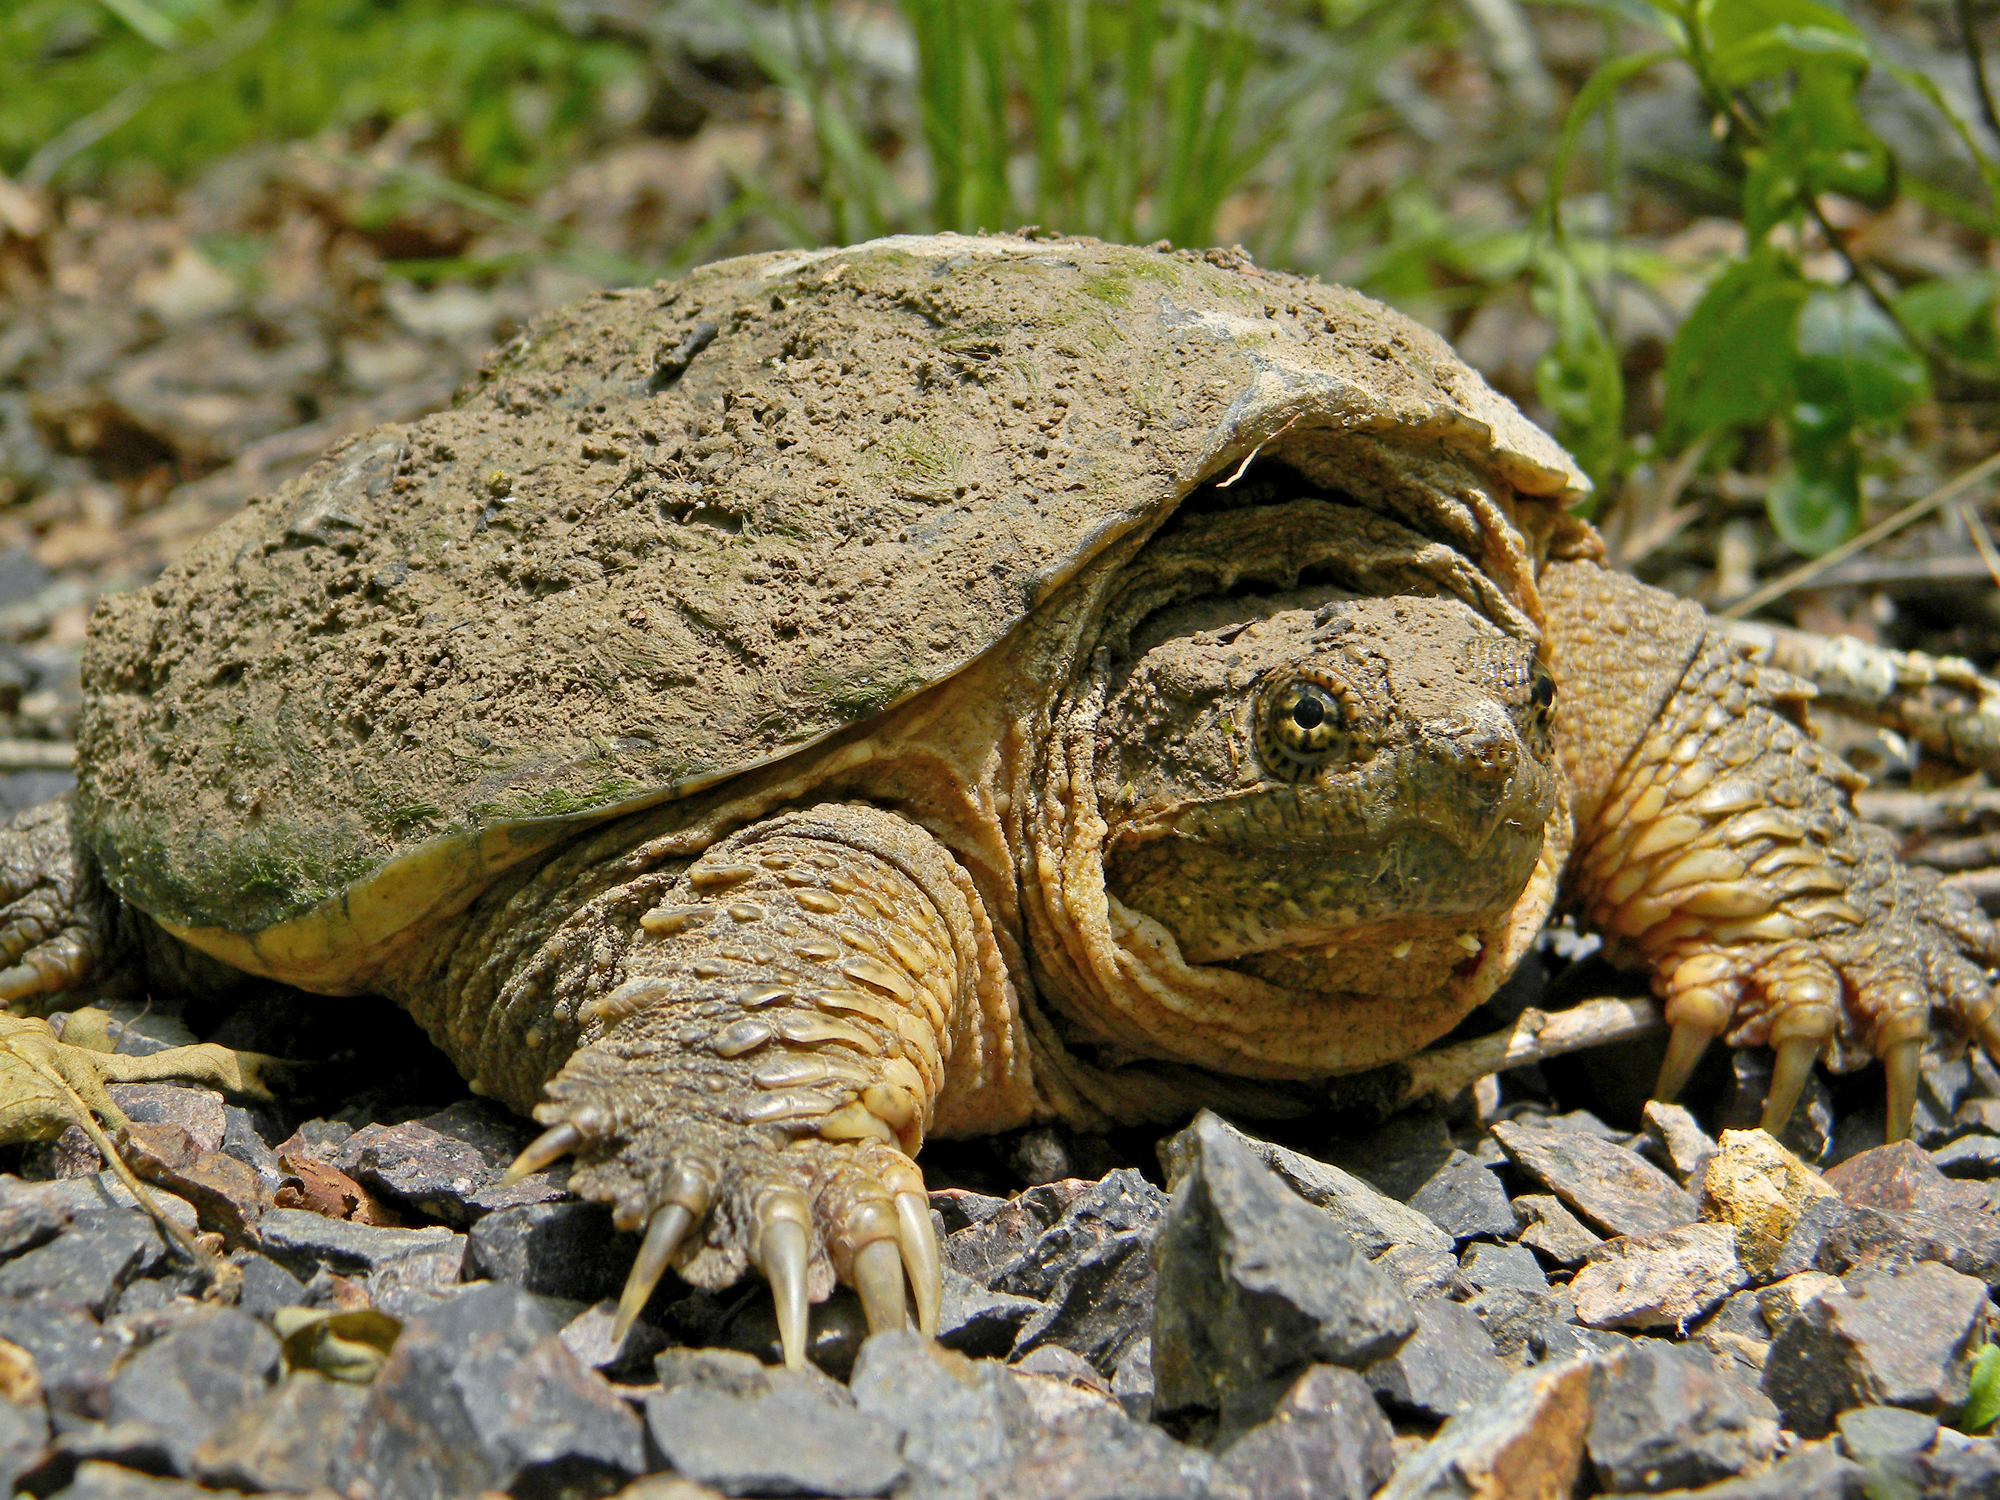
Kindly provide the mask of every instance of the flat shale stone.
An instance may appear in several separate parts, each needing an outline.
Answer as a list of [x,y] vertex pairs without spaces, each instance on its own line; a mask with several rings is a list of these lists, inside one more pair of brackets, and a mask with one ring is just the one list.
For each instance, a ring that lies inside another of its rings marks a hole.
[[1590,1416],[1591,1363],[1582,1357],[1514,1374],[1473,1410],[1448,1420],[1429,1443],[1405,1455],[1375,1500],[1569,1500],[1581,1471]]
[[1493,1135],[1521,1169],[1543,1184],[1592,1227],[1611,1235],[1641,1234],[1691,1223],[1697,1218],[1695,1200],[1662,1171],[1632,1151],[1565,1125],[1502,1121],[1491,1126]]
[[194,1451],[221,1424],[265,1391],[278,1372],[281,1345],[271,1330],[248,1313],[221,1308],[187,1326],[175,1329],[136,1352],[112,1380],[108,1395],[108,1415],[113,1423],[142,1423],[160,1434],[177,1473],[189,1475]]
[[1686,1328],[1750,1280],[1735,1251],[1735,1229],[1724,1223],[1695,1223],[1655,1232],[1620,1237],[1602,1243],[1570,1282],[1578,1322],[1595,1329]]
[[1990,1500],[2000,1493],[2000,1440],[1991,1437],[1969,1440],[1947,1430],[1941,1433],[1934,1450],[1922,1458],[1923,1500]]
[[106,1092],[132,1123],[169,1124],[186,1131],[200,1152],[220,1151],[227,1133],[226,1107],[222,1094],[206,1089],[158,1083],[108,1084]]
[[1069,1265],[1048,1295],[1048,1300],[1020,1330],[1014,1347],[1017,1354],[1056,1344],[1086,1358],[1108,1375],[1136,1342],[1151,1335],[1154,1321],[1155,1275],[1152,1259],[1155,1231],[1150,1228],[1113,1234],[1090,1246]]
[[83,1310],[0,1296],[0,1337],[28,1352],[34,1360],[36,1374],[52,1420],[58,1431],[82,1422],[103,1420],[108,1412],[108,1396],[112,1369],[124,1351],[123,1340]]
[[75,1205],[57,1185],[49,1183],[29,1183],[10,1175],[0,1176],[0,1259],[11,1257],[53,1239],[71,1220],[77,1210]]
[[1436,1298],[1421,1298],[1412,1304],[1417,1321],[1416,1331],[1391,1355],[1365,1368],[1366,1383],[1391,1411],[1435,1420],[1454,1416],[1471,1408],[1511,1373],[1496,1354],[1495,1342],[1472,1307]]
[[1501,1237],[1513,1235],[1516,1225],[1513,1208],[1497,1176],[1467,1153],[1455,1150],[1407,1200],[1408,1206],[1427,1216],[1459,1244],[1477,1236]]
[[275,1208],[264,1214],[257,1224],[261,1250],[296,1273],[309,1277],[321,1266],[339,1275],[366,1274],[412,1254],[443,1251],[463,1254],[466,1237],[444,1227],[408,1229],[382,1227],[326,1217],[303,1209]]
[[[979,1217],[953,1230],[953,1213],[946,1213],[947,1235],[940,1249],[945,1265],[990,1288],[997,1288],[1001,1275],[1018,1264],[1044,1234],[1061,1219],[1069,1205],[1096,1185],[1078,1178],[1034,1185],[1011,1200],[980,1199]],[[933,1203],[945,1198],[947,1208],[955,1207],[943,1194],[933,1195]],[[997,1202],[999,1206],[988,1211],[987,1206]],[[981,1195],[964,1195],[969,1201]]]
[[227,1259],[239,1270],[242,1280],[237,1304],[243,1311],[266,1318],[279,1307],[299,1305],[307,1284],[277,1262],[257,1252],[245,1249],[234,1252]]
[[56,1493],[56,1500],[215,1500],[214,1493],[188,1481],[157,1477],[107,1462],[88,1460],[78,1464],[70,1483]]
[[1989,1179],[2000,1176],[2000,1136],[1981,1132],[1963,1135],[1935,1149],[1931,1154],[1932,1161],[1941,1172],[1954,1179]]
[[1517,1220],[1519,1242],[1544,1256],[1554,1265],[1578,1266],[1600,1241],[1600,1237],[1577,1220],[1556,1196],[1535,1194],[1519,1196],[1511,1201]]
[[1769,1459],[1780,1435],[1774,1410],[1758,1393],[1719,1376],[1708,1358],[1697,1349],[1656,1340],[1638,1340],[1604,1358],[1594,1370],[1586,1449],[1600,1485],[1607,1489],[1652,1491],[1696,1487],[1737,1475]]
[[1386,1482],[1393,1468],[1392,1430],[1363,1380],[1351,1371],[1328,1365],[1314,1365],[1298,1378],[1269,1420],[1243,1434],[1223,1452],[1215,1469],[1219,1480],[1236,1485],[1256,1500],[1367,1500]]
[[1334,1165],[1360,1178],[1393,1199],[1406,1203],[1458,1151],[1444,1116],[1434,1109],[1398,1113],[1362,1135],[1341,1138],[1332,1144],[1327,1154]]
[[129,1283],[160,1266],[168,1251],[152,1221],[138,1212],[115,1209],[78,1213],[63,1233],[0,1264],[0,1297],[28,1299],[45,1306],[83,1309],[100,1318],[106,1315]]
[[[1115,1406],[1081,1410],[1054,1423],[1033,1428],[1003,1466],[978,1478],[977,1500],[1206,1500],[1212,1498],[1215,1462],[1207,1452],[1178,1444],[1157,1426],[1133,1421]],[[926,1494],[917,1487],[912,1496]]]
[[1809,1202],[1834,1191],[1822,1177],[1766,1132],[1760,1129],[1724,1131],[1719,1150],[1702,1178],[1699,1208],[1702,1218],[1735,1226],[1737,1253],[1752,1275],[1762,1280],[1772,1275],[1794,1225]]
[[1120,1362],[1111,1380],[1111,1395],[1134,1420],[1150,1420],[1155,1405],[1156,1389],[1152,1365],[1152,1341],[1149,1335],[1132,1346]]
[[1926,1458],[1940,1434],[1937,1418],[1900,1408],[1870,1405],[1843,1411],[1836,1420],[1840,1450],[1864,1471],[1869,1489],[1882,1496],[1915,1496],[1926,1490]]
[[1167,1212],[1168,1196],[1132,1168],[1122,1168],[1070,1195],[1058,1217],[1036,1236],[1013,1261],[999,1268],[988,1283],[993,1289],[1040,1300],[1051,1299],[1059,1285],[1105,1244],[1120,1236],[1150,1236]]
[[332,1483],[334,1464],[368,1398],[368,1387],[329,1379],[310,1371],[299,1371],[239,1406],[215,1426],[192,1451],[189,1468],[193,1476],[209,1484],[248,1491],[307,1491],[326,1488]]
[[605,1380],[581,1367],[560,1340],[555,1320],[539,1300],[513,1285],[476,1286],[408,1321],[369,1394],[350,1444],[336,1466],[336,1484],[358,1500],[443,1500],[521,1485],[573,1485],[603,1493],[646,1468],[641,1423]]
[[341,1144],[331,1164],[383,1198],[425,1216],[463,1229],[483,1213],[471,1200],[496,1174],[483,1153],[474,1145],[447,1136],[416,1120],[392,1126],[367,1124]]
[[1983,1201],[1984,1194],[1943,1174],[1926,1151],[1907,1140],[1867,1150],[1827,1170],[1823,1181],[1850,1206],[1899,1211],[1936,1211],[1959,1205],[1978,1207]]
[[1795,1431],[1812,1438],[1826,1435],[1839,1413],[1858,1406],[1880,1403],[1934,1414],[1955,1409],[1965,1398],[1972,1352],[1992,1324],[1986,1285],[1930,1261],[1900,1268],[1857,1271],[1844,1278],[1843,1287],[1817,1295],[1777,1334],[1766,1362],[1763,1388]]
[[1015,1452],[1027,1442],[1036,1425],[1026,1396],[1005,1366],[989,1361],[975,1362],[926,1340],[912,1329],[875,1335],[865,1342],[856,1359],[849,1387],[857,1409],[900,1434],[900,1455],[910,1474],[909,1496],[960,1495],[977,1492],[1010,1463]]
[[1175,1141],[1182,1170],[1159,1242],[1159,1290],[1153,1332],[1153,1365],[1160,1409],[1203,1408],[1222,1412],[1224,1430],[1255,1425],[1269,1415],[1287,1388],[1311,1363],[1363,1366],[1392,1352],[1417,1326],[1408,1297],[1322,1213],[1303,1201],[1236,1131],[1206,1111]]
[[943,1289],[939,1312],[938,1341],[946,1347],[974,1357],[1004,1357],[1012,1351],[1022,1328],[1046,1310],[1045,1304],[1026,1298],[989,1290],[982,1284],[948,1266],[943,1269]]
[[[1763,1472],[1722,1481],[1694,1490],[1657,1491],[1652,1500],[1871,1500],[1865,1490],[1866,1474],[1828,1443],[1813,1443],[1802,1447]],[[1605,1495],[1602,1500],[1640,1500],[1636,1494]]]
[[1642,1108],[1642,1124],[1645,1135],[1676,1180],[1691,1191],[1698,1191],[1709,1161],[1718,1153],[1719,1145],[1682,1105],[1650,1099]]
[[126,1165],[138,1177],[188,1202],[194,1207],[200,1229],[222,1233],[226,1242],[237,1247],[256,1237],[254,1226],[274,1201],[251,1167],[220,1151],[204,1149],[188,1132],[175,1124],[133,1121],[119,1131],[117,1141]]
[[618,1296],[638,1248],[636,1237],[614,1232],[608,1204],[572,1201],[501,1208],[480,1218],[467,1233],[464,1276],[468,1279],[484,1278],[511,1283],[533,1293],[589,1303]]
[[887,1493],[905,1474],[892,1426],[823,1390],[795,1381],[777,1382],[760,1394],[741,1395],[698,1384],[678,1385],[646,1397],[646,1424],[655,1444],[678,1473],[731,1495],[879,1496]]
[[1210,1119],[1238,1140],[1307,1202],[1324,1212],[1370,1261],[1403,1251],[1421,1252],[1416,1259],[1450,1258],[1453,1247],[1451,1238],[1426,1216],[1379,1191],[1355,1175],[1282,1146],[1246,1135],[1205,1110],[1195,1123],[1161,1145],[1160,1152],[1171,1189],[1176,1188],[1188,1169],[1196,1148],[1196,1127]]
[[2000,1282],[2000,1217],[1990,1209],[1953,1204],[1941,1209],[1901,1211],[1843,1206],[1816,1247],[1813,1266],[1842,1275],[1856,1267],[1936,1262],[1989,1283]]
[[20,1493],[20,1477],[40,1464],[48,1451],[50,1428],[46,1411],[39,1400],[30,1401],[0,1400],[0,1492],[11,1496]]

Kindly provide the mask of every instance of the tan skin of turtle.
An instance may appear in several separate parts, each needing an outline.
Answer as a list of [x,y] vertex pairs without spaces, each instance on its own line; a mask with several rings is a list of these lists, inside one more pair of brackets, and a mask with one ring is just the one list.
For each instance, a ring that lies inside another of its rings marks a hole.
[[[514,1171],[577,1155],[573,1186],[646,1235],[619,1307],[622,1331],[671,1265],[696,1284],[725,1286],[754,1266],[772,1285],[787,1360],[804,1358],[808,1306],[841,1280],[856,1287],[873,1328],[936,1323],[941,1271],[915,1155],[926,1134],[971,1134],[1057,1116],[1083,1126],[1180,1117],[1196,1105],[1290,1108],[1304,1083],[1404,1059],[1447,1031],[1512,969],[1543,923],[1557,890],[1621,957],[1650,969],[1673,1031],[1657,1092],[1671,1097],[1712,1038],[1776,1049],[1767,1125],[1789,1116],[1815,1057],[1885,1062],[1890,1136],[1906,1133],[1932,1011],[2000,1053],[1991,966],[2000,938],[1976,908],[1899,865],[1885,837],[1852,816],[1853,775],[1800,728],[1801,686],[1746,662],[1691,606],[1607,569],[1587,527],[1559,518],[1545,530],[1528,618],[1508,615],[1471,561],[1276,468],[1256,504],[1225,495],[1219,474],[1162,529],[1117,540],[963,671],[815,746],[698,793],[600,823],[408,929],[372,972],[373,986],[408,1007],[477,1087],[547,1126]],[[61,990],[122,955],[161,989],[200,988],[216,968],[104,894],[72,860],[60,809],[27,815],[5,836],[0,989],[16,1001]],[[2,1069],[27,1127],[60,1122]]]

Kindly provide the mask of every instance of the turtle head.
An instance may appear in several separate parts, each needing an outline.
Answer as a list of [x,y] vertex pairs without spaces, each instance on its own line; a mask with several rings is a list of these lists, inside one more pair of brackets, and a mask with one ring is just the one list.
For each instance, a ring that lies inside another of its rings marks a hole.
[[[1534,873],[1558,786],[1549,730],[1555,683],[1530,642],[1508,635],[1454,597],[1310,598],[1311,592],[1201,601],[1152,622],[1113,683],[1098,730],[1098,802],[1107,821],[1107,884],[1120,901],[1169,928],[1189,962],[1230,964],[1292,989],[1384,996],[1426,994],[1475,962]],[[1225,609],[1240,616],[1218,626],[1207,621]]]

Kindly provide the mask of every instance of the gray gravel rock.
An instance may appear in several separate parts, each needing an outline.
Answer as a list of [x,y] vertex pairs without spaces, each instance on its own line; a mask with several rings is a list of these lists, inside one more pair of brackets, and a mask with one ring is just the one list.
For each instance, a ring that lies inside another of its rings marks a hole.
[[1420,1298],[1412,1304],[1418,1327],[1393,1354],[1368,1366],[1364,1373],[1368,1385],[1393,1413],[1441,1420],[1468,1410],[1511,1373],[1498,1357],[1494,1342],[1476,1311],[1462,1304],[1435,1298]]
[[1935,1149],[1931,1154],[1932,1162],[1946,1175],[1955,1179],[1991,1179],[2000,1176],[2000,1135],[1976,1132],[1963,1135]]
[[191,1474],[193,1453],[216,1428],[265,1391],[277,1374],[281,1350],[275,1333],[252,1316],[232,1309],[219,1309],[185,1327],[178,1328],[142,1348],[119,1370],[108,1391],[108,1416],[113,1423],[142,1423],[160,1434],[177,1474]]
[[496,1174],[482,1153],[472,1144],[451,1138],[415,1120],[392,1126],[366,1125],[342,1143],[331,1164],[398,1207],[463,1229],[483,1212],[472,1204],[473,1197]]
[[1840,1450],[1864,1471],[1869,1489],[1883,1495],[1918,1495],[1926,1486],[1926,1459],[1941,1430],[1935,1417],[1896,1407],[1868,1405],[1841,1412],[1836,1420]]
[[227,1134],[226,1106],[221,1094],[210,1090],[178,1085],[141,1083],[108,1085],[107,1092],[132,1123],[171,1124],[186,1130],[199,1151],[220,1151]]
[[1574,1488],[1584,1460],[1584,1441],[1590,1417],[1591,1362],[1580,1357],[1514,1374],[1474,1409],[1447,1421],[1430,1443],[1406,1453],[1375,1500],[1466,1500],[1470,1497],[1568,1496]]
[[1866,1150],[1828,1169],[1822,1176],[1848,1206],[1897,1211],[1937,1211],[1960,1205],[1977,1208],[1983,1201],[1984,1194],[1943,1174],[1924,1150],[1907,1140]]
[[1735,1476],[1769,1459],[1779,1439],[1776,1412],[1758,1393],[1721,1377],[1699,1348],[1669,1345],[1660,1340],[1638,1340],[1600,1361],[1594,1372],[1586,1448],[1599,1483],[1607,1489],[1652,1491],[1695,1487]]
[[943,1272],[943,1290],[939,1312],[938,1341],[946,1347],[974,1357],[1004,1357],[1012,1351],[1022,1328],[1047,1309],[1041,1302],[987,1289],[984,1285],[946,1265]]
[[1222,1119],[1205,1111],[1174,1143],[1183,1168],[1159,1242],[1159,1287],[1153,1332],[1153,1365],[1160,1409],[1199,1408],[1221,1412],[1224,1431],[1254,1426],[1270,1415],[1285,1391],[1310,1363],[1364,1366],[1394,1351],[1418,1326],[1408,1297],[1325,1216],[1307,1203]]
[[1137,1420],[1150,1420],[1156,1403],[1156,1384],[1152,1366],[1152,1341],[1150,1335],[1136,1342],[1126,1353],[1113,1375],[1110,1388],[1112,1396],[1130,1416]]
[[[1033,1186],[1011,1200],[995,1200],[975,1194],[933,1196],[933,1204],[942,1204],[948,1232],[941,1248],[945,1265],[989,1288],[998,1287],[1000,1276],[1019,1263],[1043,1235],[1061,1219],[1070,1204],[1094,1185],[1080,1180],[1068,1179]],[[955,1223],[961,1215],[968,1219],[962,1226]]]
[[973,1362],[906,1329],[868,1338],[856,1359],[849,1388],[859,1413],[876,1418],[900,1436],[899,1451],[910,1477],[909,1496],[967,1496],[979,1493],[1028,1441],[1036,1423],[1020,1383],[1004,1366],[991,1362]]
[[108,1395],[113,1367],[124,1350],[122,1339],[84,1311],[0,1296],[0,1336],[31,1354],[53,1425],[58,1432],[82,1422],[103,1420],[108,1412]]
[[1365,1500],[1385,1483],[1393,1469],[1393,1431],[1362,1379],[1351,1371],[1328,1365],[1314,1365],[1297,1379],[1270,1419],[1242,1435],[1224,1451],[1215,1469],[1220,1480],[1237,1485],[1257,1500]]
[[242,1279],[237,1306],[256,1316],[267,1317],[279,1307],[300,1304],[307,1284],[277,1262],[255,1251],[238,1250],[227,1258],[240,1272]]
[[1563,1122],[1500,1121],[1491,1128],[1494,1136],[1520,1169],[1547,1187],[1569,1208],[1592,1227],[1608,1235],[1639,1234],[1693,1223],[1697,1216],[1695,1199],[1663,1172],[1634,1152]]
[[1512,1202],[1518,1225],[1520,1243],[1544,1256],[1555,1266],[1578,1266],[1600,1241],[1599,1236],[1579,1222],[1557,1198],[1551,1195],[1534,1194],[1517,1197]]
[[[981,1500],[1161,1500],[1211,1500],[1215,1493],[1215,1462],[1206,1452],[1179,1444],[1156,1426],[1134,1421],[1114,1405],[1082,1409],[1056,1422],[1033,1428],[1004,1465],[980,1477],[973,1493]],[[906,1493],[910,1500],[935,1494],[918,1485]]]
[[1970,1441],[1946,1429],[1940,1435],[1936,1448],[1922,1457],[1923,1500],[1990,1500],[2000,1493],[2000,1439],[1990,1437]]
[[1043,1307],[1020,1329],[1014,1349],[1018,1355],[1051,1344],[1072,1350],[1109,1375],[1134,1343],[1151,1335],[1154,1321],[1156,1280],[1152,1256],[1156,1232],[1150,1228],[1113,1234],[1090,1246],[1066,1267]]
[[1610,1239],[1598,1246],[1570,1283],[1578,1321],[1589,1328],[1682,1329],[1708,1313],[1725,1298],[1748,1285],[1750,1275],[1737,1257],[1735,1228],[1725,1223],[1704,1222]]
[[1433,1221],[1459,1244],[1478,1236],[1499,1237],[1510,1236],[1517,1230],[1515,1212],[1496,1174],[1463,1151],[1454,1151],[1407,1200],[1408,1205]]
[[1815,1249],[1812,1267],[1842,1275],[1855,1267],[1903,1265],[1931,1260],[1987,1282],[2000,1282],[2000,1218],[1990,1208],[1953,1204],[1938,1209],[1898,1211],[1843,1205],[1842,1211],[1833,1215]]
[[[1713,1108],[1715,1130],[1758,1128],[1770,1090],[1772,1055],[1767,1048],[1737,1048],[1731,1055],[1731,1082]],[[1780,1143],[1806,1163],[1818,1163],[1827,1153],[1834,1130],[1833,1099],[1826,1080],[1816,1071],[1811,1074],[1795,1109],[1777,1136]]]
[[0,1297],[28,1299],[45,1306],[81,1308],[102,1319],[128,1284],[162,1266],[169,1252],[153,1222],[138,1211],[114,1210],[77,1213],[65,1232],[0,1264]]
[[1133,1169],[1122,1168],[1070,1195],[1058,1217],[1039,1233],[1014,1260],[998,1268],[987,1283],[992,1289],[1039,1300],[1055,1299],[1059,1285],[1100,1249],[1119,1237],[1141,1236],[1137,1243],[1146,1243],[1167,1212],[1168,1196]]
[[224,1106],[225,1130],[220,1146],[222,1153],[242,1162],[251,1168],[260,1187],[267,1193],[275,1193],[282,1184],[286,1175],[276,1155],[259,1131],[254,1117],[249,1110],[235,1106]]
[[337,1455],[342,1451],[368,1399],[368,1387],[329,1379],[310,1371],[297,1371],[276,1386],[244,1402],[215,1426],[192,1451],[189,1468],[194,1477],[210,1484],[254,1492],[266,1490],[309,1491],[331,1486]]
[[905,1474],[895,1429],[880,1418],[857,1409],[852,1398],[834,1384],[784,1378],[779,1370],[761,1392],[742,1393],[689,1381],[646,1397],[646,1428],[675,1471],[730,1495],[878,1496],[887,1493]]
[[0,1259],[11,1257],[53,1239],[72,1219],[77,1209],[68,1196],[55,1184],[26,1182],[9,1175],[0,1177]]
[[1935,1413],[1953,1409],[1965,1399],[1972,1350],[1992,1325],[1986,1284],[1929,1261],[1893,1270],[1863,1270],[1846,1276],[1841,1290],[1829,1290],[1814,1298],[1778,1332],[1767,1359],[1763,1387],[1792,1429],[1812,1438],[1825,1435],[1840,1412],[1872,1403]]
[[327,1217],[301,1209],[274,1208],[264,1214],[257,1224],[261,1249],[296,1274],[309,1278],[321,1266],[339,1276],[375,1272],[397,1260],[413,1254],[444,1251],[463,1255],[467,1237],[442,1227],[410,1229],[381,1227]]
[[1650,1099],[1642,1108],[1642,1122],[1645,1134],[1657,1157],[1680,1185],[1692,1192],[1698,1190],[1708,1163],[1719,1153],[1719,1145],[1700,1125],[1689,1111],[1681,1105]]
[[371,1389],[351,1442],[336,1467],[336,1485],[362,1500],[452,1500],[468,1494],[559,1482],[605,1492],[646,1469],[641,1423],[605,1380],[580,1366],[559,1337],[557,1321],[539,1300],[513,1285],[476,1286],[410,1320]]
[[56,1492],[56,1500],[214,1500],[213,1493],[189,1481],[157,1477],[112,1463],[90,1460],[78,1464],[68,1485]]
[[21,1476],[39,1465],[48,1451],[50,1428],[46,1410],[38,1400],[33,1402],[0,1399],[0,1493],[11,1495],[19,1493]]
[[533,1293],[589,1303],[619,1295],[637,1249],[636,1237],[614,1232],[608,1204],[571,1201],[504,1208],[480,1217],[467,1234],[464,1275],[468,1279],[484,1278],[511,1283]]

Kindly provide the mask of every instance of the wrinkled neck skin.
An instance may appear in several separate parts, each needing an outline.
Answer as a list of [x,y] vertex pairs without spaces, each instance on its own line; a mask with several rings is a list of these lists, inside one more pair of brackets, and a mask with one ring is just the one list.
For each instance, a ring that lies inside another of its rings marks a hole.
[[[1030,757],[1014,764],[1023,927],[1044,1007],[1037,1082],[1065,1115],[1147,1118],[1217,1098],[1222,1076],[1275,1083],[1358,1071],[1401,1059],[1448,1031],[1510,973],[1545,920],[1568,845],[1569,820],[1547,735],[1547,675],[1535,665],[1535,630],[1463,558],[1371,513],[1311,499],[1245,514],[1196,515],[1154,544],[1111,584]],[[1289,1113],[1284,1088],[1239,1089],[1227,1103]],[[1310,732],[1284,722],[1302,697],[1313,696]]]

